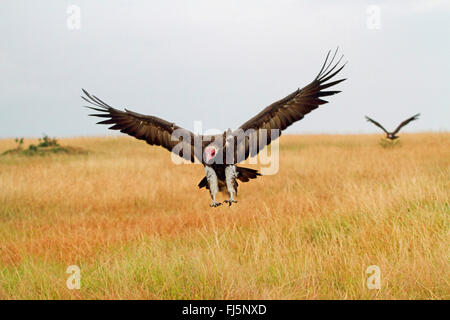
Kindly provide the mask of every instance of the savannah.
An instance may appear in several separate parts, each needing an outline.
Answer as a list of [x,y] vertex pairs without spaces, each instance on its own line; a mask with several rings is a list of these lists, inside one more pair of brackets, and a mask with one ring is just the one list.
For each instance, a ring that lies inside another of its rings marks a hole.
[[[449,253],[450,193],[450,133],[404,133],[397,143],[389,145],[378,135],[285,135],[280,138],[279,173],[239,184],[238,204],[209,208],[209,193],[196,187],[205,174],[202,165],[173,165],[170,153],[160,147],[150,147],[141,141],[122,136],[57,139],[61,145],[88,151],[76,153],[59,153],[33,156],[10,153],[0,156],[0,299],[450,299]],[[67,267],[77,265],[81,271],[80,289],[69,290]],[[380,289],[367,287],[368,266],[378,266],[380,271]],[[1,139],[0,154],[17,146],[13,139]],[[25,139],[24,146],[37,143],[36,139]]]

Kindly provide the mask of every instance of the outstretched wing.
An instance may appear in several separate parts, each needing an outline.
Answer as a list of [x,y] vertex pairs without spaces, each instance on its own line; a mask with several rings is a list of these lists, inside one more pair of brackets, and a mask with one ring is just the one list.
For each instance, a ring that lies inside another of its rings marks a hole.
[[404,121],[397,127],[393,133],[394,134],[398,133],[402,127],[407,125],[408,123],[412,121],[417,120],[420,115],[420,113],[417,114],[409,118]]
[[[335,63],[334,62],[337,52],[337,48],[333,56],[330,61],[330,52],[328,52],[324,63],[319,73],[313,81],[302,89],[298,89],[284,98],[268,106],[255,116],[246,122],[239,128],[245,132],[248,130],[254,130],[254,136],[257,141],[258,148],[249,148],[248,140],[246,137],[245,154],[245,160],[249,155],[254,156],[274,139],[279,136],[284,129],[301,119],[307,114],[319,106],[328,102],[320,98],[338,93],[341,91],[325,91],[327,89],[347,79],[336,80],[331,82],[327,82],[342,70],[345,65],[339,66],[343,56]],[[259,141],[260,133],[261,130],[267,130],[267,139]],[[276,137],[272,137],[271,132],[272,129],[277,129],[278,133]]]
[[368,120],[367,121],[372,123],[380,128],[387,134],[389,134],[389,133],[381,124],[376,121],[372,119],[367,116],[364,117]]
[[[152,116],[143,115],[129,110],[121,111],[110,106],[97,97],[82,89],[86,97],[80,96],[92,106],[85,106],[100,113],[92,114],[89,115],[108,119],[98,122],[98,124],[113,124],[109,129],[118,130],[129,135],[141,140],[145,140],[148,144],[160,146],[183,157],[185,159],[194,162],[194,134],[188,130],[182,128],[162,119]],[[189,150],[189,152],[179,154],[181,147],[185,150]],[[175,146],[180,143],[183,143],[180,148],[174,149]]]

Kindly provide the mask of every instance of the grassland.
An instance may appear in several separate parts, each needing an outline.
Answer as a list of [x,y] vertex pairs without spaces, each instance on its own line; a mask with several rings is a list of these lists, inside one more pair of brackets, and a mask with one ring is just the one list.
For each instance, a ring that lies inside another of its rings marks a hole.
[[[450,133],[402,134],[400,144],[387,149],[380,146],[380,135],[326,135],[282,136],[280,146],[280,169],[278,175],[261,177],[254,181],[239,186],[239,204],[229,207],[209,208],[209,194],[195,186],[204,175],[201,165],[173,165],[168,152],[127,137],[62,139],[61,144],[90,150],[88,154],[28,157],[11,155],[0,157],[0,299],[330,299],[449,299]],[[381,271],[381,290],[369,290],[366,286],[366,267],[377,264]],[[81,290],[67,290],[66,267],[77,264],[81,269]],[[0,153],[15,147],[13,139],[0,141]]]

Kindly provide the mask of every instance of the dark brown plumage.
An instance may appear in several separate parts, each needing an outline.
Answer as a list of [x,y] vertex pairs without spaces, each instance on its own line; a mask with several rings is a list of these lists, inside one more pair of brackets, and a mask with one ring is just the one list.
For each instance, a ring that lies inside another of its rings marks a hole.
[[194,162],[194,149],[193,147],[194,137],[193,133],[172,123],[157,117],[140,114],[129,110],[121,111],[110,106],[97,97],[89,94],[86,90],[82,89],[86,97],[81,96],[85,101],[97,107],[85,106],[88,108],[103,113],[91,114],[88,115],[109,119],[98,122],[96,124],[113,124],[109,129],[114,130],[119,130],[138,139],[146,141],[150,145],[161,146],[170,151],[179,143],[183,141],[181,139],[174,141],[171,140],[172,135],[175,130],[181,130],[192,139],[189,147],[192,153],[182,156],[187,160]]
[[420,115],[420,113],[417,114],[407,119],[401,123],[399,125],[393,132],[388,132],[381,124],[376,121],[372,119],[367,116],[365,116],[365,117],[369,123],[370,122],[382,129],[386,134],[386,139],[394,140],[400,137],[396,135],[400,130],[401,128],[405,126],[412,121],[417,120]]
[[[278,137],[281,133],[281,130],[284,130],[295,122],[300,120],[307,114],[321,105],[329,102],[320,98],[333,95],[340,92],[335,90],[327,91],[324,90],[338,84],[347,79],[342,79],[325,83],[339,73],[346,66],[344,64],[338,68],[343,56],[333,65],[337,53],[337,49],[330,61],[330,52],[328,52],[324,63],[320,71],[314,80],[309,84],[301,89],[300,88],[290,94],[284,98],[271,104],[255,116],[239,127],[244,131],[253,129],[255,138],[253,141],[258,144],[258,148],[250,148],[250,144],[246,142],[245,149],[245,159],[249,156],[255,156],[257,152],[271,143],[272,137],[269,130],[278,129]],[[259,131],[263,129],[267,130],[267,140],[259,141]]]
[[[97,97],[88,93],[83,89],[84,94],[83,99],[93,106],[86,106],[98,112],[90,115],[107,119],[97,123],[113,125],[108,129],[118,130],[150,144],[160,146],[192,162],[198,161],[204,165],[206,176],[199,184],[200,188],[205,187],[210,190],[213,201],[212,206],[221,205],[216,200],[216,192],[226,187],[230,193],[230,200],[225,200],[230,204],[237,201],[232,196],[237,193],[237,179],[244,183],[261,175],[256,170],[247,168],[237,167],[236,164],[256,154],[280,135],[281,131],[301,119],[307,114],[321,105],[327,103],[322,97],[333,95],[341,91],[325,90],[345,80],[343,79],[327,82],[341,71],[345,65],[339,66],[342,57],[334,64],[337,50],[331,59],[329,52],[319,73],[312,82],[303,88],[295,91],[284,98],[270,105],[245,123],[235,131],[228,130],[222,134],[212,136],[196,135],[189,131],[163,119],[152,116],[143,115],[126,109],[122,111],[112,107]],[[267,139],[260,139],[260,132],[263,132],[268,129]],[[180,153],[180,149],[175,149],[181,144],[186,153]],[[232,152],[231,161],[226,156],[228,151]],[[270,130],[276,130],[273,136]]]

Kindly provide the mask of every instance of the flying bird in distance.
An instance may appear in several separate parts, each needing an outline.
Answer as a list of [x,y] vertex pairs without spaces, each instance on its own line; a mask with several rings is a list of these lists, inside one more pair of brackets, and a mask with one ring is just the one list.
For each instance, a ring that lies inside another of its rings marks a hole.
[[382,129],[386,134],[386,139],[394,140],[400,137],[396,135],[400,130],[401,128],[405,126],[412,121],[417,120],[420,115],[420,113],[417,114],[407,119],[401,123],[399,125],[393,132],[389,132],[379,123],[372,119],[367,116],[365,116],[365,117],[369,123],[370,122]]
[[216,207],[223,204],[217,201],[216,196],[219,191],[229,192],[229,199],[223,202],[230,205],[237,202],[236,198],[238,185],[237,180],[245,183],[262,175],[256,170],[236,165],[248,158],[256,155],[280,135],[281,131],[301,119],[307,114],[327,102],[321,98],[333,95],[341,91],[325,90],[345,80],[343,79],[329,81],[344,68],[345,63],[341,65],[342,56],[335,62],[337,51],[331,56],[329,51],[321,69],[313,81],[301,89],[296,90],[284,98],[271,104],[255,116],[233,131],[229,129],[222,134],[214,135],[199,135],[158,117],[140,114],[126,109],[122,111],[112,107],[97,97],[82,89],[85,95],[81,97],[91,105],[86,107],[99,112],[89,115],[107,119],[97,123],[111,125],[109,129],[121,131],[138,139],[146,141],[150,145],[161,146],[188,161],[204,164],[205,176],[197,186],[208,189],[212,199],[211,207]]

